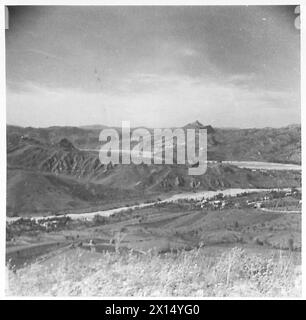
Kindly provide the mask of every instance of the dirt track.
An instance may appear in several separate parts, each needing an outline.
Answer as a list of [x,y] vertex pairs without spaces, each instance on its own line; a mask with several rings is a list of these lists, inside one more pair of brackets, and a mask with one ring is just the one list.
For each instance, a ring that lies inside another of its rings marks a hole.
[[282,210],[271,209],[265,208],[260,208],[260,210],[267,212],[269,212],[281,214],[301,214],[302,212],[300,209],[299,211],[297,210],[290,211]]

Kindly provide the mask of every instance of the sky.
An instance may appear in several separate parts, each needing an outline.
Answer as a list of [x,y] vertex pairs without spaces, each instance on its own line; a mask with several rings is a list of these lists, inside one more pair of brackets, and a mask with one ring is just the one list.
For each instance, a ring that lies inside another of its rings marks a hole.
[[100,124],[111,126],[120,126],[122,121],[130,121],[132,126],[163,127],[181,126],[197,120],[204,124],[219,127],[279,127],[300,122],[300,31],[296,23],[295,6],[119,6],[83,6],[79,7],[63,6],[10,6],[9,11],[9,28],[6,33],[7,123],[22,126],[44,127],[55,125],[79,126],[83,125]]

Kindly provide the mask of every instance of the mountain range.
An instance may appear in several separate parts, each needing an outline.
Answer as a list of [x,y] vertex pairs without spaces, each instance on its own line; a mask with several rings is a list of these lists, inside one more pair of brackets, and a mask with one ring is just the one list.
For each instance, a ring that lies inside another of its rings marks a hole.
[[[248,188],[253,187],[276,187],[301,186],[301,176],[299,172],[268,172],[254,171],[220,163],[209,164],[207,172],[202,176],[188,176],[188,165],[150,165],[144,164],[138,165],[132,164],[128,165],[114,164],[103,165],[99,160],[98,154],[95,150],[99,149],[99,136],[100,128],[56,127],[42,128],[25,128],[14,126],[7,126],[7,215],[11,216],[20,215],[40,215],[93,208],[101,208],[131,201],[139,201],[171,192],[189,191],[197,189],[212,190],[234,187]],[[204,126],[198,121],[184,126],[184,129],[195,128],[206,128],[208,133],[208,158],[212,160],[244,160],[301,163],[301,141],[300,126],[292,126],[276,129],[269,128],[261,129],[221,129]]]

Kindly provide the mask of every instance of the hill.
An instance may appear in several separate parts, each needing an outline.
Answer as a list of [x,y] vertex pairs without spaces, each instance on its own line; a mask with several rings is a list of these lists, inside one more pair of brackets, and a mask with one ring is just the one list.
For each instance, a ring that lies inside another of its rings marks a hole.
[[209,150],[216,158],[229,160],[264,161],[273,162],[292,163],[301,164],[301,126],[289,126],[281,128],[245,129],[216,129],[216,133],[214,137],[215,144],[210,146]]
[[[301,125],[296,125],[279,128],[245,129],[230,129],[214,128],[209,125],[207,126],[202,125],[198,120],[185,126],[182,129],[193,128],[197,129],[205,127],[208,131],[208,160],[262,161],[301,164]],[[68,139],[77,149],[90,149],[99,150],[101,143],[98,139],[101,127],[96,126],[83,128],[73,127],[25,128],[13,126],[7,126],[7,135],[8,143],[13,140],[22,137],[36,140],[43,143],[52,144],[57,143],[64,138]],[[120,131],[117,127],[120,136]],[[154,130],[150,129],[151,133]]]
[[185,129],[206,129],[208,134],[216,133],[215,132],[215,131],[211,125],[204,126],[204,125],[197,120],[196,121],[188,124],[183,127]]
[[128,165],[114,164],[103,165],[99,160],[98,153],[78,150],[68,139],[62,139],[56,144],[43,144],[36,140],[27,138],[20,138],[20,141],[15,141],[15,145],[9,144],[7,156],[8,169],[17,169],[32,170],[36,172],[49,173],[66,177],[75,178],[82,182],[100,184],[121,189],[151,189],[156,190],[189,189],[195,186],[199,188],[210,189],[232,187],[252,187],[275,186],[276,182],[280,185],[286,184],[294,184],[299,183],[299,174],[284,172],[280,174],[273,172],[269,173],[238,168],[228,164],[217,163],[209,164],[206,174],[199,176],[188,176],[188,165],[150,165],[144,164],[138,165],[132,164]]
[[123,190],[119,191],[110,187],[82,181],[62,175],[58,175],[18,169],[8,169],[7,176],[7,216],[33,216],[37,215],[42,216],[67,213],[71,211],[75,213],[93,209],[97,210],[102,207],[103,209],[112,208],[115,204],[123,206],[131,200],[135,202],[141,197],[141,193],[131,190]]
[[[122,201],[129,202],[142,201],[158,197],[162,194],[174,192],[204,190],[213,190],[229,188],[284,187],[298,187],[302,184],[300,172],[252,170],[239,168],[229,164],[215,163],[209,164],[206,174],[201,176],[188,176],[188,165],[152,165],[143,164],[139,165],[101,164],[97,152],[81,150],[97,144],[98,130],[73,127],[23,128],[12,126],[7,126],[7,215],[28,215],[55,213],[67,210],[77,211],[83,208],[104,208],[111,205],[119,205]],[[267,160],[299,163],[301,150],[300,133],[300,126],[291,126],[286,128],[274,129],[212,129],[208,136],[208,158],[213,159],[220,159]],[[201,123],[196,122],[186,127],[204,127]]]
[[54,213],[72,210],[78,211],[84,208],[95,208],[111,204],[119,205],[120,201],[141,201],[170,192],[174,192],[198,190],[212,190],[228,188],[285,187],[299,187],[301,183],[300,173],[287,171],[282,172],[272,171],[268,172],[257,170],[242,169],[228,164],[210,164],[205,175],[199,176],[188,176],[188,166],[178,165],[159,165],[135,164],[125,165],[101,164],[97,152],[80,151],[67,139],[62,139],[57,143],[47,144],[32,138],[11,136],[8,142],[7,163],[7,215],[29,215]]

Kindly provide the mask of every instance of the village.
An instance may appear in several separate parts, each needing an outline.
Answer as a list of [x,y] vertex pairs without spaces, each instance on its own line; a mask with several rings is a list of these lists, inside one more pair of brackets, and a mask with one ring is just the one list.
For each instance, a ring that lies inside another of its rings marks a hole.
[[[293,188],[289,191],[275,191],[273,190],[260,195],[256,196],[251,199],[241,201],[237,200],[246,194],[239,194],[233,199],[232,197],[226,196],[220,193],[211,199],[207,199],[203,198],[198,205],[200,205],[201,209],[217,209],[221,210],[227,208],[252,208],[256,209],[265,208],[269,208],[273,207],[273,201],[270,200],[288,198],[294,199],[298,199],[298,203],[294,202],[297,208],[301,209],[302,202],[301,197],[301,193],[297,189]],[[281,205],[278,201],[274,207],[275,211]]]

